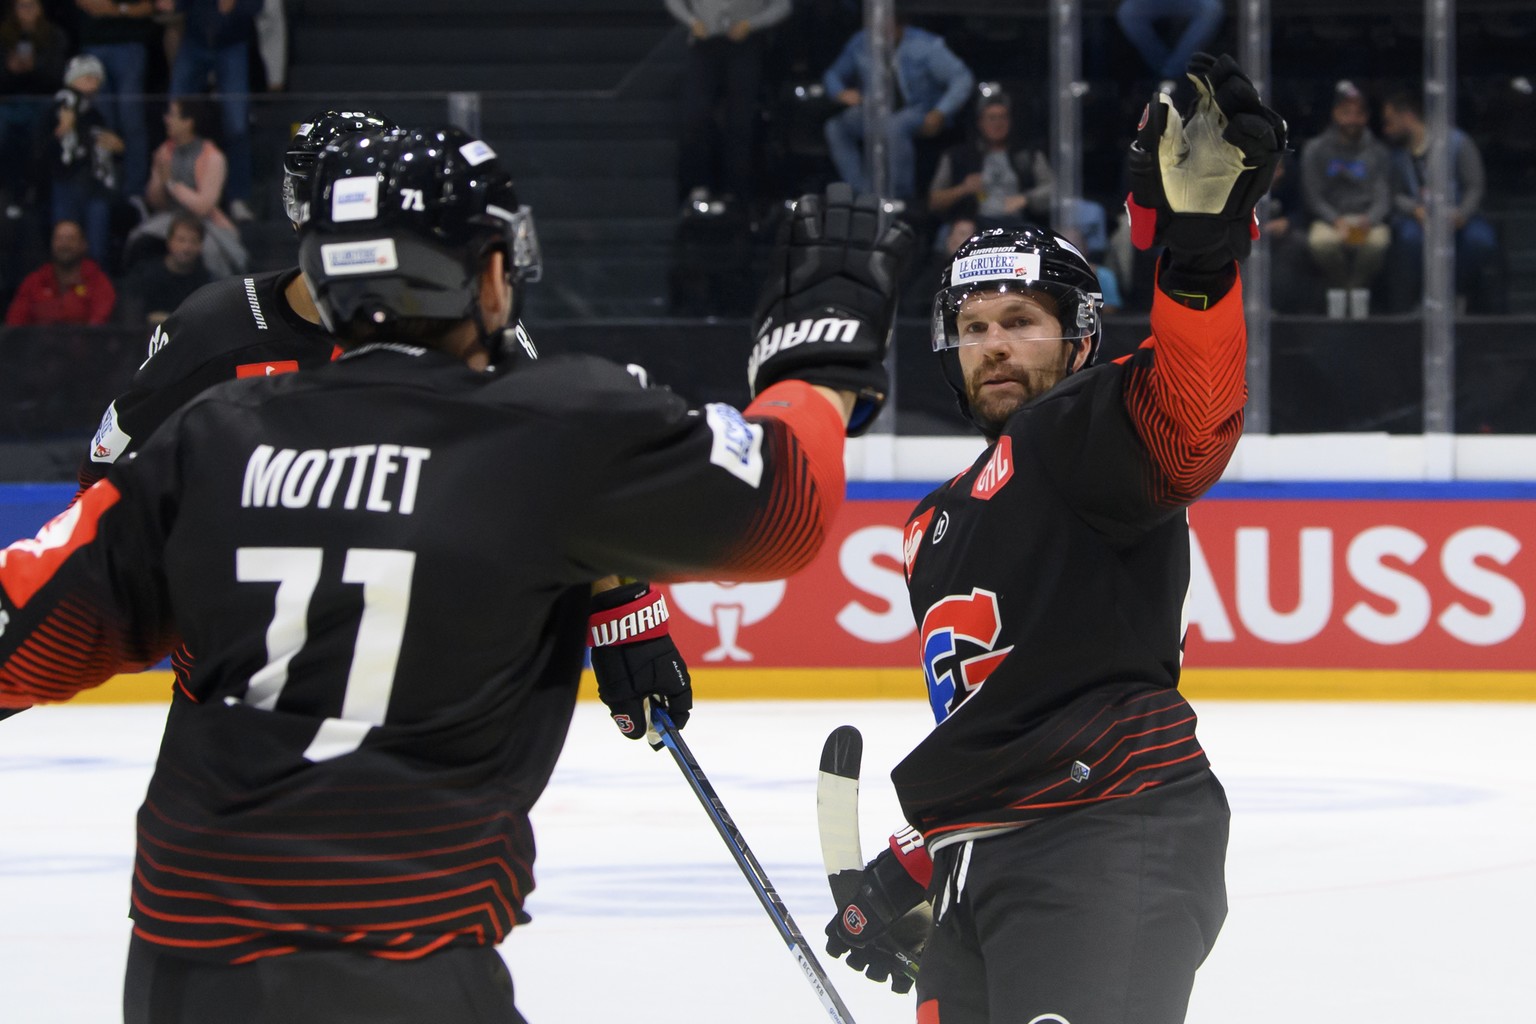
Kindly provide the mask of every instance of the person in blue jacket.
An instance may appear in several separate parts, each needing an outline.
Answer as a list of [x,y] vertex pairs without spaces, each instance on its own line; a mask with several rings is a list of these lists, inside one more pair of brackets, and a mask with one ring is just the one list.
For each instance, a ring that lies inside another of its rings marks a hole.
[[[969,98],[976,81],[972,72],[938,35],[908,25],[900,13],[892,19],[892,114],[887,127],[891,198],[906,200],[915,194],[914,141],[917,136],[932,137],[949,125]],[[845,107],[826,121],[824,129],[832,159],[842,180],[861,192],[872,191],[863,153],[865,130],[863,97],[870,75],[870,51],[867,28],[854,34],[822,78],[827,94]]]

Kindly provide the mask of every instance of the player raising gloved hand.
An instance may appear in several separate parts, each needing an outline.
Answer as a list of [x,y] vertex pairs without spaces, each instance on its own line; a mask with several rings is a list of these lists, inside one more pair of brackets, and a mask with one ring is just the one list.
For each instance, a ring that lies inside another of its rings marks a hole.
[[600,697],[620,731],[629,739],[639,739],[648,732],[644,701],[649,698],[664,706],[679,730],[687,723],[692,704],[691,682],[688,670],[669,633],[669,610],[662,594],[643,581],[616,586],[594,595],[590,608],[587,638]]
[[1172,269],[1175,281],[1163,280],[1165,291],[1193,288],[1213,302],[1234,280],[1233,262],[1246,257],[1259,233],[1253,207],[1269,187],[1287,141],[1286,121],[1261,102],[1253,85],[1230,56],[1213,57],[1202,53],[1192,57],[1187,72],[1198,94],[1187,120],[1173,105],[1168,94],[1156,95],[1144,114],[1129,156],[1131,191],[1127,201],[1134,245],[1142,249],[1165,244],[1170,257],[1163,276]]
[[914,980],[907,968],[915,965],[926,941],[932,918],[926,894],[934,867],[918,832],[908,829],[891,837],[889,847],[874,858],[848,887],[850,894],[840,899],[842,906],[826,926],[827,952],[834,957],[846,956],[847,965],[880,984],[889,981],[895,993],[909,992]]
[[869,428],[883,404],[890,387],[884,362],[896,310],[896,287],[900,271],[913,246],[913,231],[899,220],[884,227],[878,201],[872,195],[855,196],[848,185],[830,184],[825,194],[802,197],[780,231],[776,259],[753,316],[757,339],[748,366],[749,386],[754,397],[779,380],[792,378],[854,394],[855,402],[846,432],[855,437]]

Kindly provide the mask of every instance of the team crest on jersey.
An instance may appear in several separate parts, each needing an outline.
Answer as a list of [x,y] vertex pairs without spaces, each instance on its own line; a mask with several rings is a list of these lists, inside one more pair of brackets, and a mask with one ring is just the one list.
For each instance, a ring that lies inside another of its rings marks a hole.
[[1014,466],[1011,450],[1011,438],[1004,434],[995,445],[991,457],[978,475],[971,491],[972,496],[981,500],[988,500],[999,492],[1013,476]]
[[927,528],[935,513],[935,509],[930,508],[909,522],[904,532],[903,543],[903,554],[907,576],[910,581],[914,569],[915,561]]
[[920,633],[922,665],[936,722],[941,722],[972,692],[980,686],[1012,650],[1012,646],[994,649],[1003,629],[997,595],[989,590],[974,587],[969,595],[945,597],[930,607],[924,616]]

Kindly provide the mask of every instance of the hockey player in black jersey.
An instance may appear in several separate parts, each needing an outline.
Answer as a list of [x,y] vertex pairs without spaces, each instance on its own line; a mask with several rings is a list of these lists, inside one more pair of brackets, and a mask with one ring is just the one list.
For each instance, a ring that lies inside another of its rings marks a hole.
[[[1131,152],[1131,216],[1138,246],[1162,245],[1150,336],[1131,357],[1096,366],[1102,300],[1094,270],[1069,242],[1036,228],[988,231],[965,242],[946,267],[933,305],[932,337],[945,378],[990,445],[974,464],[919,503],[903,537],[906,571],[935,728],[891,773],[909,828],[865,868],[857,896],[828,924],[829,950],[876,980],[911,987],[894,950],[924,945],[916,984],[920,1023],[1174,1024],[1184,1019],[1194,976],[1225,919],[1226,800],[1196,737],[1194,713],[1178,691],[1190,556],[1187,508],[1219,478],[1242,432],[1246,333],[1237,267],[1256,233],[1253,211],[1285,146],[1285,122],[1265,107],[1232,59],[1197,56],[1189,70],[1198,96],[1187,123],[1164,95],[1153,99]],[[913,942],[913,910],[932,912],[932,923]]]
[[[77,473],[82,491],[103,476],[112,463],[128,456],[173,412],[212,384],[247,376],[269,376],[325,365],[340,351],[323,324],[298,266],[276,271],[226,278],[200,289],[151,334],[146,357],[128,389],[110,403]],[[635,705],[647,694],[668,693],[673,697],[678,726],[687,723],[691,681],[687,667],[664,623],[645,636],[593,647],[591,659],[600,692],[624,734],[635,739],[645,732],[633,726]],[[296,231],[307,217],[307,191],[318,154],[328,145],[354,135],[397,127],[392,120],[376,111],[329,109],[314,113],[298,126],[283,156],[282,204]],[[613,579],[598,581],[591,614],[599,621],[657,604],[661,596],[644,582]],[[499,359],[504,370],[538,355],[520,321],[514,316],[509,328],[518,344],[506,346]],[[537,259],[521,272],[531,280],[538,275]]]
[[[146,357],[127,390],[110,403],[77,473],[82,490],[106,474],[107,468],[141,444],[170,414],[211,385],[242,376],[273,375],[324,365],[337,353],[336,343],[323,326],[297,266],[271,272],[229,277],[209,284],[188,298],[151,336]],[[327,144],[360,133],[394,128],[394,121],[372,111],[321,110],[299,125],[284,154],[282,193],[284,210],[296,230],[306,214],[303,200],[316,157]]]
[[886,351],[909,230],[881,227],[876,202],[839,186],[798,203],[770,272],[760,337],[794,328],[805,340],[787,349],[760,343],[753,362],[753,404],[692,409],[670,391],[643,389],[623,368],[587,356],[542,360],[515,374],[491,374],[527,261],[531,226],[490,146],[453,128],[359,136],[325,150],[318,164],[300,255],[319,310],[345,351],[337,361],[304,372],[232,381],[207,390],[173,413],[129,462],[119,462],[38,536],[0,551],[0,706],[61,700],[118,672],[153,662],[183,641],[198,657],[180,665],[162,747],[139,819],[125,1013],[128,1024],[520,1020],[496,946],[515,923],[533,883],[529,809],[547,782],[574,708],[591,582],[610,573],[657,578],[782,578],[812,560],[843,497],[842,436],[884,402]]

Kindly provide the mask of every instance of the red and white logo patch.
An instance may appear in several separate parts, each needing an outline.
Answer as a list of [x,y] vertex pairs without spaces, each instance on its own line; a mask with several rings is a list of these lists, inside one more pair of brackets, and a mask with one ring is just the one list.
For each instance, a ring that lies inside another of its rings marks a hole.
[[635,725],[633,720],[630,716],[622,714],[616,714],[611,717],[615,723],[626,736],[629,735],[635,731]]
[[279,360],[237,365],[236,370],[236,378],[259,377],[295,372],[299,370],[299,363],[294,360]]
[[930,508],[907,524],[903,538],[903,554],[907,576],[909,580],[914,570],[916,557],[927,529],[935,513],[935,509]]
[[856,905],[851,904],[843,911],[842,918],[843,926],[848,933],[855,936],[861,935],[869,923],[861,911]]
[[1012,478],[1014,466],[1011,451],[1011,438],[1005,434],[998,440],[991,457],[978,476],[972,488],[972,496],[981,500],[988,500],[997,493]]

